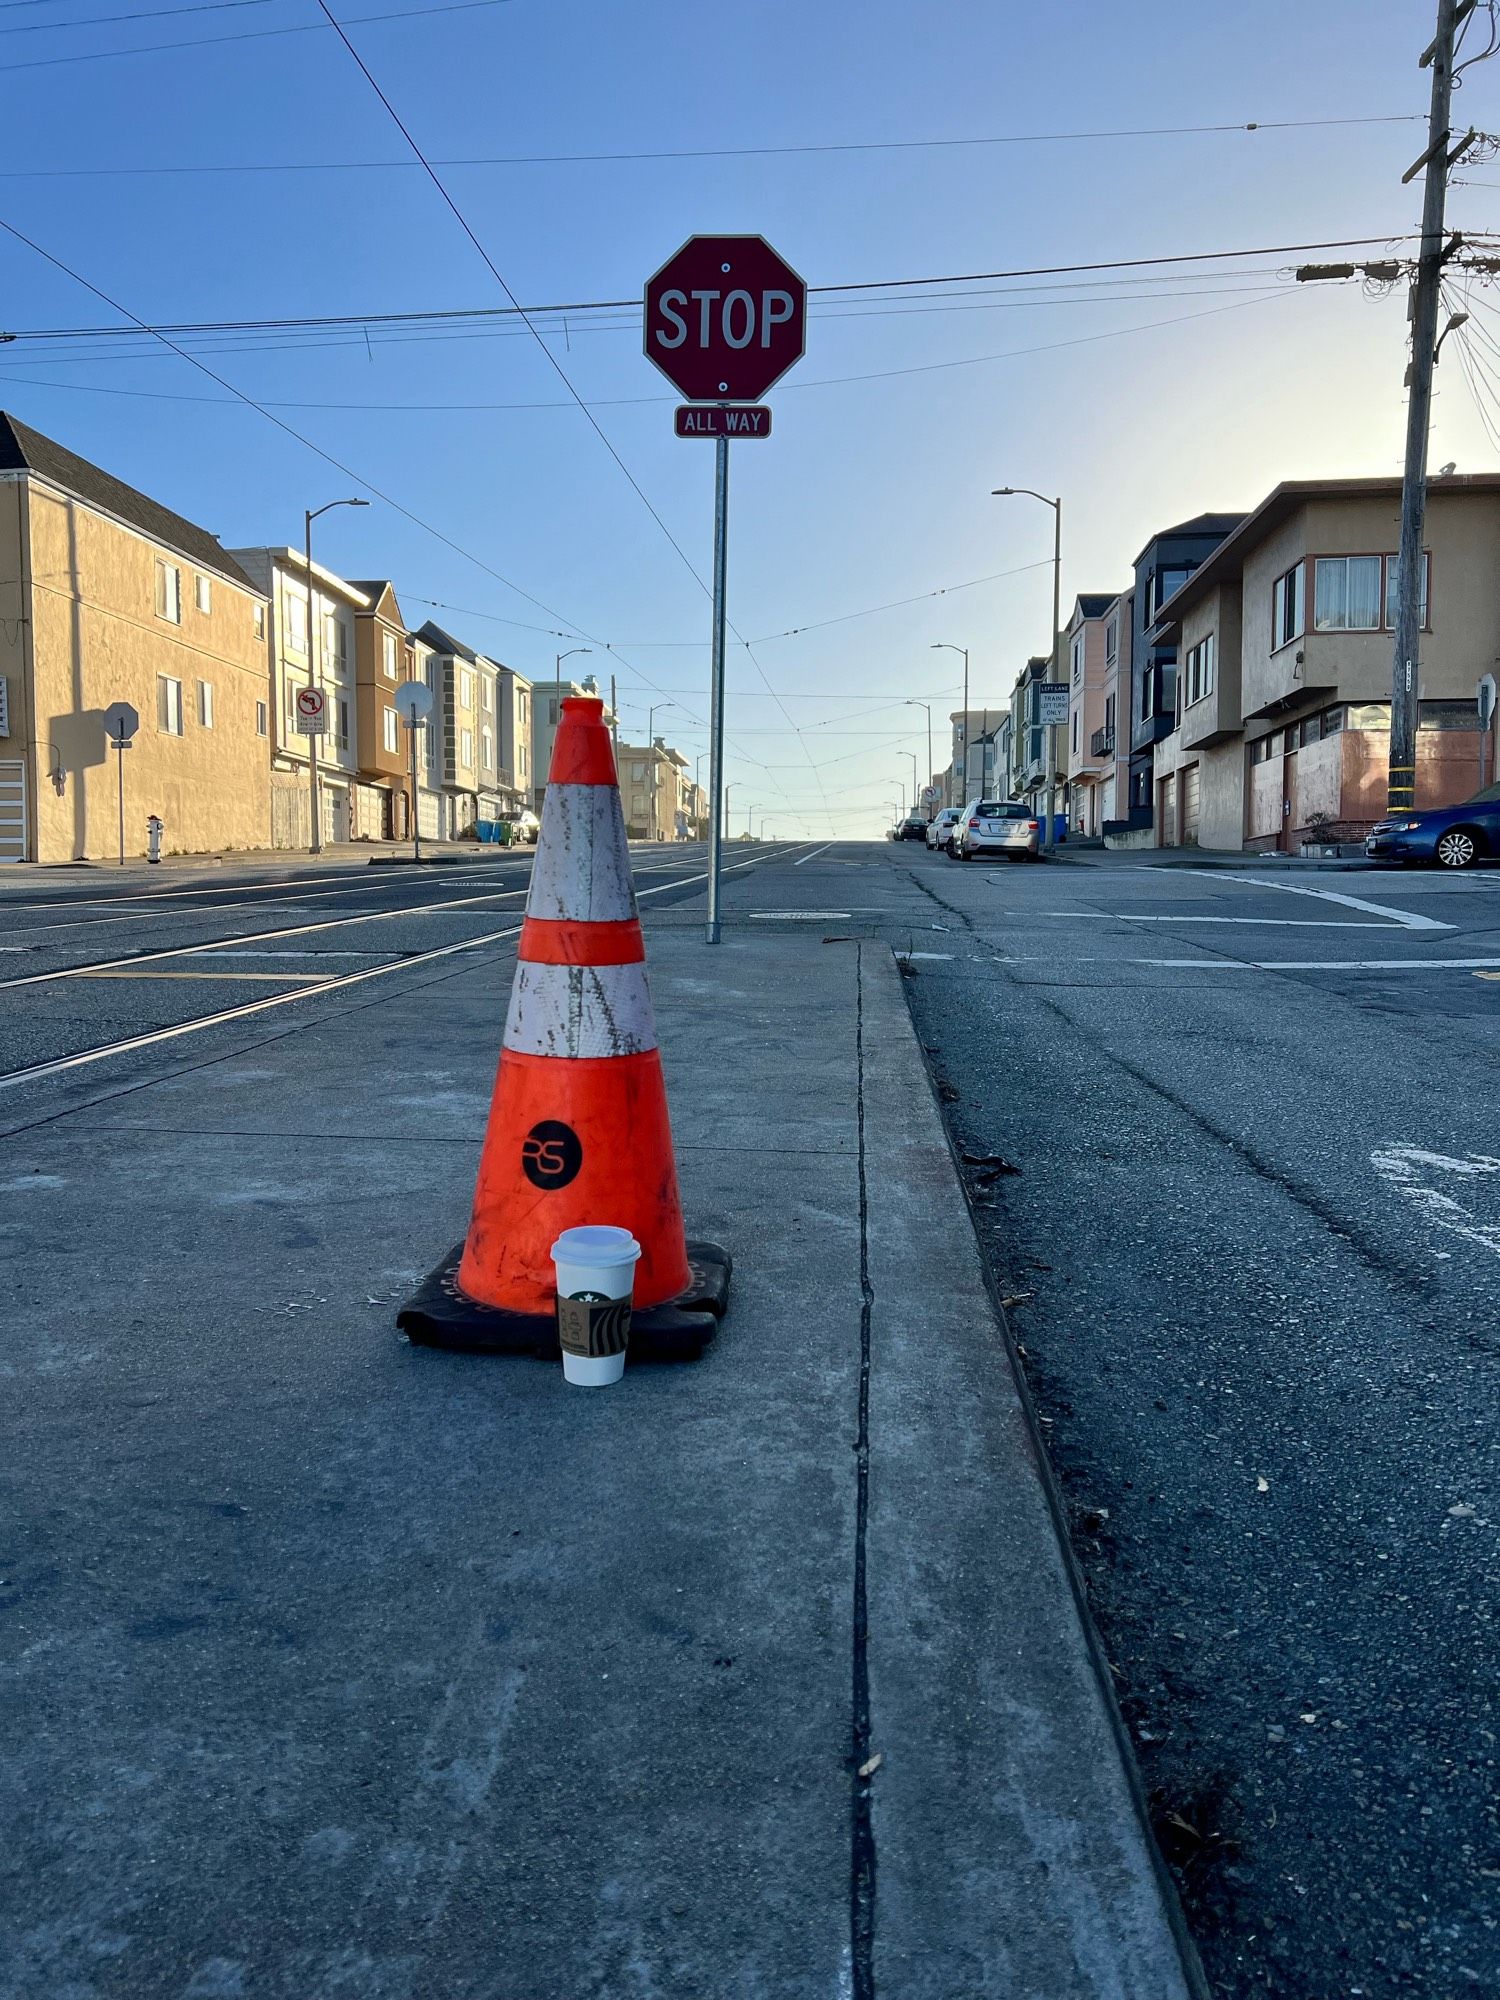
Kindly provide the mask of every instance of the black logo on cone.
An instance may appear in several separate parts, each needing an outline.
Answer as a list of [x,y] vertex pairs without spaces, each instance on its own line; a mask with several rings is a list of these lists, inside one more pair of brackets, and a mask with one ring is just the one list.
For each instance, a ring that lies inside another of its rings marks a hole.
[[532,1127],[522,1145],[522,1168],[527,1178],[536,1186],[546,1191],[555,1191],[570,1184],[580,1171],[583,1159],[583,1148],[577,1134],[561,1121],[545,1120]]

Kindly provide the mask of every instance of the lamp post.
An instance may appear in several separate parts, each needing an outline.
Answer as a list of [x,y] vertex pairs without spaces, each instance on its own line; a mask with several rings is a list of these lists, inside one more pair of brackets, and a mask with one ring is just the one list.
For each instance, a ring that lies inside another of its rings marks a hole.
[[[338,499],[314,510],[304,510],[305,535],[304,548],[307,607],[307,650],[309,685],[320,688],[320,668],[311,547],[311,524],[321,515],[341,506],[364,507],[371,503],[359,498]],[[316,856],[322,852],[317,744],[319,739],[315,733],[309,736],[311,827],[310,854]],[[414,796],[413,813],[417,809]]]
[[[1051,498],[1034,490],[1009,488],[992,489],[992,497],[1013,497],[1019,495],[1034,498],[1054,511],[1052,638],[1049,648],[1053,680],[1059,676],[1058,649],[1060,610],[1061,497]],[[1047,823],[1045,845],[1049,850],[1055,847],[1056,725],[1047,725]]]
[[733,788],[733,784],[725,784],[722,789],[723,793],[722,820],[722,837],[727,839],[729,835],[729,794]]
[[912,808],[913,813],[917,810],[920,794],[918,771],[918,759],[916,753],[908,752],[902,753],[909,757],[913,765]]
[[926,718],[927,732],[927,761],[929,781],[933,774],[931,719],[931,709],[929,703],[913,698],[908,698],[905,704],[923,707]]
[[578,655],[591,655],[593,649],[586,647],[577,647],[555,655],[555,678],[561,681],[561,664],[568,658]]
[[952,650],[961,654],[964,661],[962,727],[962,760],[959,798],[955,803],[961,806],[966,803],[968,776],[968,737],[969,653],[967,647],[960,647],[949,642],[935,642],[929,649],[936,650]]

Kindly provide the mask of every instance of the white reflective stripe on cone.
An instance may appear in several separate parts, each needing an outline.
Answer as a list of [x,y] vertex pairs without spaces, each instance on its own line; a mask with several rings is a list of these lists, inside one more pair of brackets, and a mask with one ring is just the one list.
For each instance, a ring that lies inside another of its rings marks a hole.
[[603,1057],[628,1055],[655,1049],[658,1044],[645,967],[642,963],[580,967],[522,961],[517,965],[502,1046],[511,1052],[558,1057]]
[[638,914],[631,881],[627,841],[618,790],[612,786],[549,784],[545,791],[540,831],[526,909],[529,916],[549,920],[592,922],[624,921]]

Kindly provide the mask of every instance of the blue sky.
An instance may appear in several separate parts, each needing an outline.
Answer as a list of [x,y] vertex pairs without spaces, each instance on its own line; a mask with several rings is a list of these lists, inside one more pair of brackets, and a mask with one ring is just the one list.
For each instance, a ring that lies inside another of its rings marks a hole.
[[[1027,7],[976,0],[910,6],[512,0],[357,24],[417,0],[338,0],[335,10],[425,150],[438,159],[954,140],[1126,128],[1417,114],[1410,124],[762,156],[442,167],[448,188],[518,297],[529,305],[632,298],[671,249],[696,230],[759,230],[815,285],[1400,233],[1416,226],[1421,189],[1398,184],[1421,145],[1432,6],[1381,0]],[[760,801],[774,833],[869,833],[926,732],[907,695],[956,706],[954,641],[972,652],[971,701],[1003,700],[1021,662],[1048,643],[1050,515],[1030,502],[991,500],[995,485],[1031,485],[1065,495],[1064,594],[1121,587],[1136,549],[1167,520],[1256,502],[1279,478],[1397,471],[1401,457],[1404,299],[1285,285],[1286,256],[1190,278],[1171,270],[1085,292],[1010,288],[817,308],[804,361],[773,393],[776,436],[734,452],[730,614],[755,651],[732,659],[728,773],[738,802]],[[405,161],[402,139],[312,0],[256,0],[179,12],[189,0],[14,0],[0,8],[0,70],[9,67],[0,215],[147,320],[165,323],[503,304],[483,264],[420,170],[244,171],[302,163]],[[560,615],[548,615],[387,506],[326,517],[318,553],[347,574],[393,576],[412,624],[439,600],[446,625],[530,675],[551,672],[555,625],[598,642],[593,667],[617,672],[625,727],[644,730],[646,702],[674,701],[657,725],[693,757],[706,745],[708,602],[523,329],[463,338],[250,344],[202,358],[321,446]],[[342,476],[177,358],[19,343],[0,349],[0,399],[19,415],[236,543],[297,540],[303,509],[349,490]],[[563,366],[701,574],[708,574],[712,451],[671,435],[672,390],[642,357],[636,316],[548,333]],[[99,302],[11,239],[0,238],[0,327],[106,325]],[[1475,470],[1496,463],[1461,370],[1440,371],[1432,457]],[[1460,100],[1465,121],[1499,125],[1500,62],[1472,72]],[[1452,220],[1500,228],[1500,185],[1456,189]],[[102,50],[180,41],[199,46],[97,59]],[[910,596],[908,607],[775,637]]]

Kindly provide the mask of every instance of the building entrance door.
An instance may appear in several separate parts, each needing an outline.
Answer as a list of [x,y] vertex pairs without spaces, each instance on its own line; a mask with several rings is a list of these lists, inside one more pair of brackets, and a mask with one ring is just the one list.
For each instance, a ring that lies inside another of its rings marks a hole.
[[26,764],[20,760],[0,760],[0,864],[24,861],[27,857],[26,798]]

